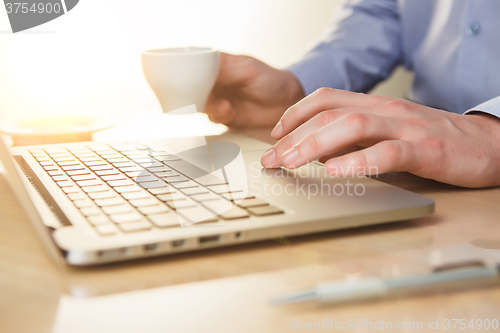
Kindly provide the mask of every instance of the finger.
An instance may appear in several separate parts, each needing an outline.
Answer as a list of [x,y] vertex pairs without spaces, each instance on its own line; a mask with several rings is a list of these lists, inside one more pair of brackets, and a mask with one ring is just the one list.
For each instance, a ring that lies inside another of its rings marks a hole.
[[217,87],[231,86],[244,83],[248,79],[250,78],[258,65],[259,61],[251,57],[243,55],[234,55],[220,52],[220,66],[218,76],[215,85]]
[[216,98],[212,96],[207,102],[205,109],[205,112],[208,116],[211,121],[217,123],[221,123],[226,125],[230,123],[234,119],[235,115],[235,111],[231,104],[229,100],[224,99]]
[[392,171],[410,171],[415,169],[419,160],[415,147],[412,143],[406,141],[396,140],[386,140],[378,143],[370,147],[338,157],[328,160],[325,164],[326,170],[330,175],[340,177],[357,177],[367,175],[373,176]]
[[277,139],[281,138],[318,113],[325,110],[349,107],[360,107],[380,105],[388,102],[391,98],[380,96],[371,95],[327,88],[322,88],[317,90],[289,108],[284,114],[272,132],[272,136]]
[[358,151],[360,148],[359,146],[355,145],[349,147],[331,154],[325,155],[318,159],[319,162],[324,163],[329,160],[336,157],[342,156],[348,154],[352,152]]
[[293,147],[284,153],[281,157],[281,161],[282,165],[288,168],[296,168],[301,166],[320,157],[349,147],[353,145],[371,145],[383,140],[399,139],[399,132],[394,121],[388,118],[372,114],[354,113],[349,113],[338,120],[310,134]]
[[[352,108],[346,108],[342,109],[322,111],[301,125],[289,134],[284,137],[275,144],[272,148],[274,151],[274,156],[279,157],[280,156],[307,136],[321,128],[331,123],[350,112],[360,109]],[[272,161],[268,158],[261,161],[264,166],[269,168],[281,166],[281,159],[276,157],[274,161]]]

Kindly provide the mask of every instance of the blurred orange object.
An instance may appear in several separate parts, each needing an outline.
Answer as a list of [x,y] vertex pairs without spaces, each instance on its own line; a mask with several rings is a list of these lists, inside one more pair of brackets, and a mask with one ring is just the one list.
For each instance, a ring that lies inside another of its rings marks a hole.
[[3,120],[0,124],[0,133],[11,135],[14,146],[44,144],[69,142],[92,141],[92,133],[102,130],[110,128],[116,125],[116,121],[97,117],[50,117],[48,118],[35,118],[17,121],[11,120]]

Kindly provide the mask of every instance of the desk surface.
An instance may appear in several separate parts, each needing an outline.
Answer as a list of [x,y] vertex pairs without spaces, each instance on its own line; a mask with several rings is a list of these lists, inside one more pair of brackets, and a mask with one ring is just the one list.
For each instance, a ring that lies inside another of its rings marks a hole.
[[[0,220],[0,332],[205,332],[289,332],[295,325],[320,322],[324,325],[339,325],[358,320],[372,323],[374,332],[381,321],[392,324],[421,322],[424,327],[404,330],[408,332],[427,331],[429,323],[438,321],[438,332],[445,331],[445,319],[465,319],[468,325],[471,319],[500,319],[500,287],[338,306],[319,307],[313,303],[276,307],[269,305],[269,298],[281,292],[305,288],[326,280],[356,279],[371,276],[394,277],[427,272],[430,263],[438,262],[448,255],[472,251],[490,257],[500,254],[500,188],[475,190],[458,188],[402,173],[394,173],[380,177],[384,181],[432,198],[436,201],[436,213],[429,217],[405,222],[311,235],[172,256],[168,256],[90,268],[61,267],[54,264],[46,254],[15,199],[0,191]],[[271,142],[269,128],[238,131],[253,138]],[[359,332],[371,331],[368,327],[360,326]],[[345,331],[354,331],[350,325]]]

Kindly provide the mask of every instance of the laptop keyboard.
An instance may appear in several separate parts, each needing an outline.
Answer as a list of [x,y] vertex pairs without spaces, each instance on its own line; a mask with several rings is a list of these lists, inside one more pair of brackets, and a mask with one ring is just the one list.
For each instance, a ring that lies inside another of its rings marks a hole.
[[[207,223],[247,219],[251,216],[260,217],[284,213],[281,209],[253,196],[245,196],[242,190],[230,188],[224,181],[210,174],[206,174],[203,170],[160,148],[150,147],[139,144],[118,144],[114,145],[91,145],[78,147],[37,149],[29,150],[32,155],[86,218],[100,236],[110,236],[122,233],[142,232],[160,228],[180,228],[179,215],[189,223],[201,221]],[[237,206],[233,201],[243,199]]]

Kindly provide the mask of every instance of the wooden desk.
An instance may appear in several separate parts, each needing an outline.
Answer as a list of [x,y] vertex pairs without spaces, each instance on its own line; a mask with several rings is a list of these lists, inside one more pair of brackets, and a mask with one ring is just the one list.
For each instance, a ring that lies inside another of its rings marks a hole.
[[[360,319],[374,322],[423,322],[423,329],[409,329],[404,332],[426,332],[430,321],[439,320],[439,329],[434,331],[454,331],[444,329],[444,319],[465,319],[468,325],[471,319],[500,319],[500,287],[429,296],[337,306],[319,307],[312,303],[278,307],[269,305],[269,298],[281,292],[305,288],[326,280],[354,279],[369,276],[401,276],[426,272],[430,263],[418,259],[436,250],[464,246],[476,248],[482,253],[490,253],[486,249],[500,249],[500,188],[473,190],[457,188],[403,173],[395,173],[380,177],[384,181],[433,198],[436,202],[436,214],[423,219],[343,231],[325,233],[173,256],[168,256],[89,268],[60,267],[51,262],[38,241],[35,233],[14,199],[1,190],[0,206],[0,332],[51,332],[54,324],[60,332],[289,332],[293,323],[320,322],[324,319],[342,323]],[[239,131],[249,136],[270,142],[269,129]],[[382,331],[361,327],[358,332]],[[70,330],[65,330],[66,325],[73,325]],[[88,297],[94,295],[108,295],[100,297]]]

